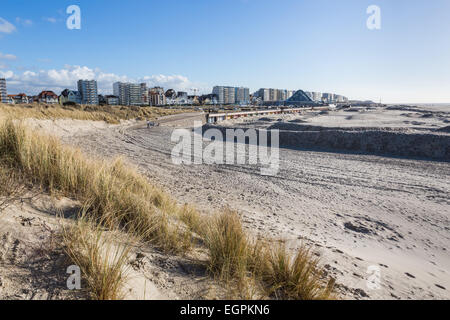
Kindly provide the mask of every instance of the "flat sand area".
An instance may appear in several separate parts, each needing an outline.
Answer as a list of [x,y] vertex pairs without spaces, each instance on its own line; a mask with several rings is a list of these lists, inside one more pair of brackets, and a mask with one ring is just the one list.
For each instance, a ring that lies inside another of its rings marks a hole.
[[[239,211],[248,230],[253,233],[285,240],[292,249],[304,243],[312,246],[329,274],[337,279],[339,292],[346,298],[369,299],[450,299],[450,162],[322,150],[280,149],[280,168],[277,176],[262,176],[257,165],[174,165],[171,158],[171,150],[175,144],[170,139],[173,128],[167,118],[161,126],[148,129],[138,123],[129,122],[118,126],[111,126],[100,123],[68,120],[32,122],[37,126],[57,134],[67,143],[78,146],[89,153],[108,157],[123,156],[136,166],[155,183],[163,187],[181,202],[191,203],[208,212],[228,206]],[[448,126],[448,113],[441,111],[422,117],[430,111],[398,110],[378,110],[331,111],[327,114],[312,114],[264,119],[245,119],[247,127],[274,122],[288,124],[303,123],[325,126],[378,127],[407,130],[432,131]],[[380,271],[380,288],[368,288],[367,282],[375,268]],[[175,125],[189,126],[176,117]],[[240,128],[245,120],[237,120],[237,124]],[[415,125],[404,121],[416,121],[422,124]],[[231,127],[236,123],[229,122],[224,124]]]

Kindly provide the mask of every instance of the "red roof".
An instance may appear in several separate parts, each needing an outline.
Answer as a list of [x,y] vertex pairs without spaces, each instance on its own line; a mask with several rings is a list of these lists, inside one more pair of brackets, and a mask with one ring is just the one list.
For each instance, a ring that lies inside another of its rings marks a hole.
[[52,91],[42,91],[38,96],[39,99],[46,97],[51,97],[56,99],[59,97]]

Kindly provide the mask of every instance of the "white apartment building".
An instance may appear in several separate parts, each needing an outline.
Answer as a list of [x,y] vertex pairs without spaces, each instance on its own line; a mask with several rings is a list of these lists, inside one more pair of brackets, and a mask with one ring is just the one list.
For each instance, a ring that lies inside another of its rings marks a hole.
[[113,89],[114,95],[119,97],[119,104],[129,106],[140,106],[144,104],[142,97],[143,97],[142,88],[141,84],[125,83],[119,82],[113,83]]
[[82,104],[93,105],[97,105],[99,104],[98,93],[97,85],[97,81],[93,80],[79,80],[78,83],[78,91],[81,95],[81,102]]
[[216,95],[218,104],[233,104],[237,103],[242,104],[248,104],[250,97],[249,92],[249,88],[241,87],[218,86],[215,86],[212,93]]
[[2,78],[0,78],[0,103],[7,103],[7,92],[6,83],[6,79]]

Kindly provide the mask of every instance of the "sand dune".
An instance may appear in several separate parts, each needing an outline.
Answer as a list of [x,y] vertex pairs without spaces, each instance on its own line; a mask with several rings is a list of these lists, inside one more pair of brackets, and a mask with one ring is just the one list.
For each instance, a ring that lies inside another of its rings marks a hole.
[[[172,147],[170,122],[151,129],[129,123],[119,126],[100,126],[91,122],[55,122],[50,127],[60,127],[59,134],[65,142],[79,146],[91,154],[109,157],[123,155],[151,179],[165,188],[181,202],[193,203],[206,212],[228,206],[241,211],[246,228],[256,234],[267,235],[286,240],[292,249],[305,242],[314,247],[328,273],[337,279],[339,292],[346,298],[369,299],[450,299],[450,198],[450,164],[445,162],[351,153],[305,150],[284,149],[280,150],[280,171],[276,177],[261,176],[258,165],[173,165],[170,155]],[[316,125],[326,122],[323,117],[331,117],[330,122],[335,126],[335,117],[348,118],[353,112],[337,111],[337,114],[309,115],[286,118],[276,122],[302,121]],[[375,266],[381,271],[381,289],[369,289],[367,284],[370,274],[366,272]],[[445,117],[437,114],[428,127],[419,129],[423,132],[445,127]],[[262,123],[271,126],[273,119],[245,119],[247,127]],[[390,124],[392,130],[417,130],[403,124],[396,127]],[[230,123],[224,125],[241,127],[244,121]],[[366,121],[355,116],[349,120]],[[370,123],[371,127],[388,125]],[[45,129],[46,124],[34,122]],[[432,120],[428,116],[423,122]],[[394,110],[402,113],[406,110]]]

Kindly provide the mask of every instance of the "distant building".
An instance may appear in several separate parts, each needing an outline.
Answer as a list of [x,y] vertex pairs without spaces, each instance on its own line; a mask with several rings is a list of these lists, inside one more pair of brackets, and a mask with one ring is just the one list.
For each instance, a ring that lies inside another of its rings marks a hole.
[[141,92],[141,105],[143,105],[148,106],[150,103],[149,95],[149,91],[146,83],[142,83],[140,84]]
[[149,90],[150,100],[150,105],[153,106],[159,106],[166,105],[166,96],[163,88],[161,87],[154,87]]
[[321,102],[322,100],[322,93],[318,92],[312,92],[312,100],[316,102]]
[[106,99],[106,104],[109,105],[119,105],[119,97],[118,97],[114,95],[108,95],[104,98]]
[[69,90],[70,89],[65,89],[65,90],[61,92],[61,94],[59,98],[59,103],[63,105],[64,104],[68,102],[74,103],[77,104],[81,104],[82,102],[82,100],[81,95],[79,91]]
[[327,103],[333,103],[334,101],[334,94],[330,93],[323,93],[322,98],[322,102]]
[[260,89],[259,89],[255,95],[255,97],[259,97],[263,102],[266,101],[270,101],[270,89],[262,88]]
[[214,86],[212,94],[217,95],[217,102],[220,104],[233,104],[237,103],[242,104],[247,104],[250,102],[250,98],[249,89],[244,87],[240,87],[218,86]]
[[[8,103],[13,104],[25,104],[30,103],[29,97],[25,94],[24,93],[20,93],[16,95],[8,95]],[[32,99],[31,100],[32,102]]]
[[7,103],[7,92],[6,83],[6,79],[2,78],[0,78],[0,103]]
[[177,98],[186,98],[186,100],[188,96],[187,92],[179,91],[177,94]]
[[141,85],[139,84],[135,84],[132,83],[128,84],[128,105],[133,106],[141,106],[142,104],[142,92]]
[[176,100],[176,104],[181,105],[188,104],[188,96],[187,92],[179,91],[177,94]]
[[57,104],[58,102],[58,96],[52,91],[42,91],[36,98],[37,102],[41,103],[50,104]]
[[102,106],[106,105],[107,104],[106,101],[106,97],[103,95],[98,95],[98,104]]
[[295,91],[294,91],[283,89],[265,88],[261,88],[255,93],[255,97],[260,99],[263,102],[273,102],[284,101],[291,97],[292,97]]
[[142,99],[143,94],[141,85],[139,84],[127,83],[117,82],[113,84],[114,97],[115,96],[119,97],[119,104],[129,106],[140,106],[143,104]]
[[346,103],[348,102],[348,98],[344,96],[340,95],[335,95],[335,102],[338,103]]
[[299,105],[308,105],[315,104],[311,98],[303,91],[301,90],[299,90],[295,92],[293,96],[288,99],[287,99],[286,103],[290,104]]
[[235,103],[237,104],[244,105],[248,105],[250,102],[250,97],[249,88],[240,87],[236,87],[235,90]]
[[79,80],[78,83],[78,91],[80,92],[81,96],[81,102],[82,104],[93,105],[98,105],[99,103],[98,98],[98,94],[97,81],[93,80]]
[[207,95],[203,95],[199,97],[199,103],[203,105],[217,104],[218,99],[216,94],[208,94]]
[[118,97],[119,99],[119,105],[128,105],[127,100],[127,83],[117,82],[113,84],[113,95]]

